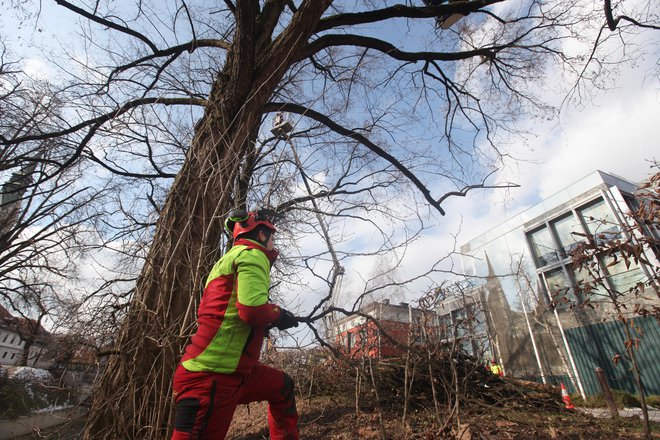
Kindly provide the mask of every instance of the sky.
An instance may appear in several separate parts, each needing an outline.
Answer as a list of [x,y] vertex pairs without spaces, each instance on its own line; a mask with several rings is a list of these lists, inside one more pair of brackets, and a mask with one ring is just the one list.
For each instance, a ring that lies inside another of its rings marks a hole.
[[[449,199],[443,206],[447,213],[424,237],[408,249],[403,271],[418,269],[429,262],[429,255],[437,255],[452,247],[455,238],[459,245],[468,241],[573,182],[596,170],[612,173],[632,181],[641,181],[652,172],[649,161],[660,158],[660,83],[658,71],[659,40],[656,36],[648,41],[650,54],[633,67],[622,69],[614,79],[609,88],[583,100],[579,105],[565,105],[556,119],[528,122],[528,127],[534,134],[527,139],[527,145],[517,148],[517,160],[506,165],[495,178],[500,182],[513,182],[521,186],[505,190],[479,190],[470,192],[467,197]],[[12,49],[23,57],[26,70],[35,76],[48,77],[49,67],[28,48],[27,42],[37,43],[48,34],[48,26],[66,26],[68,14],[64,14],[61,8],[52,9],[51,2],[44,2],[43,33],[38,28],[36,35],[29,23],[17,25],[7,13],[0,20],[0,34],[9,37]],[[366,259],[354,261],[352,267],[348,268],[346,285],[373,271],[378,262]],[[404,297],[410,301],[429,281],[416,283]],[[545,93],[550,101],[557,98],[557,90],[550,88]],[[311,290],[316,287],[312,281]]]
[[497,223],[499,219],[519,212],[596,170],[612,173],[637,183],[653,173],[650,161],[660,158],[660,89],[658,81],[648,78],[642,69],[630,69],[623,72],[615,89],[602,93],[582,109],[569,109],[556,120],[538,127],[538,136],[530,142],[530,148],[517,163],[506,170],[507,180],[516,182],[521,186],[505,192],[473,193],[468,199],[469,204],[487,204],[487,211],[481,215],[465,217],[475,236]]

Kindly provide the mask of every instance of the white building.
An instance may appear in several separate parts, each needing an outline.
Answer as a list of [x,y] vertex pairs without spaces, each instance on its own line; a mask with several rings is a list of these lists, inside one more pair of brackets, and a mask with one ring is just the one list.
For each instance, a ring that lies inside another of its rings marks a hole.
[[[26,336],[29,324],[34,325],[34,322],[28,324],[25,318],[17,318],[10,314],[5,308],[0,305],[0,365],[16,365],[20,363],[22,355],[26,345],[26,340],[21,337],[21,333]],[[36,339],[29,349],[27,366],[42,368],[48,368],[52,362],[44,357],[44,355],[48,342],[49,333],[39,325],[37,331]]]

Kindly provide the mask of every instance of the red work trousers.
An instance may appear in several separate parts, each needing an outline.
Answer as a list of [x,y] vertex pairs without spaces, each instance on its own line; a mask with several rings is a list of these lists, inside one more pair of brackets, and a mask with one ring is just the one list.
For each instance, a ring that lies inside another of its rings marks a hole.
[[293,382],[290,377],[281,371],[261,364],[256,364],[248,375],[231,375],[203,372],[188,372],[180,364],[175,373],[173,384],[176,401],[175,425],[172,440],[224,440],[237,405],[258,401],[269,401],[268,420],[271,440],[298,440],[297,415]]

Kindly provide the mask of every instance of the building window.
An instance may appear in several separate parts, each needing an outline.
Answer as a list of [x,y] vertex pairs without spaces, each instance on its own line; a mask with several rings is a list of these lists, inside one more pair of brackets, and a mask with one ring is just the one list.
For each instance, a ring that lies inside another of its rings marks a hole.
[[439,324],[439,329],[440,339],[445,340],[450,339],[450,330],[452,326],[451,314],[444,314],[438,318]]
[[598,244],[620,237],[620,230],[618,222],[612,211],[602,198],[585,207],[579,209],[580,215],[589,233],[593,236]]
[[6,340],[8,339],[9,334],[5,334],[3,339],[2,341],[3,343],[7,341]]
[[3,359],[6,358],[6,357],[8,353],[6,352],[5,351],[2,357]]
[[544,275],[550,298],[558,306],[567,306],[576,301],[576,297],[571,287],[570,281],[562,267],[544,273]]
[[471,339],[466,339],[461,342],[461,346],[464,352],[473,357],[476,353],[474,341]]
[[[579,294],[583,297],[587,297],[593,301],[597,301],[607,296],[607,291],[602,284],[603,280],[595,281],[591,274],[585,267],[579,269],[573,268],[573,274]],[[601,278],[600,274],[597,278]]]
[[15,338],[15,336],[13,336],[10,342],[10,345],[14,344]]
[[571,213],[556,220],[551,223],[556,233],[557,238],[559,242],[561,250],[566,257],[580,242],[584,242],[584,236],[578,235],[579,234],[584,234],[583,228],[581,226],[578,219],[575,218],[572,213]]
[[606,269],[609,274],[609,280],[611,283],[614,290],[620,294],[625,293],[636,286],[639,282],[643,281],[644,277],[640,267],[631,259],[626,263],[619,257],[616,264],[612,264],[611,258],[606,257]]
[[451,312],[452,319],[454,327],[454,333],[455,337],[461,338],[467,334],[466,327],[466,313],[465,309],[458,309]]
[[529,238],[531,242],[535,260],[538,268],[540,267],[555,263],[560,261],[558,250],[549,230],[545,226],[529,233]]
[[355,338],[356,344],[363,346],[364,346],[364,342],[366,338],[366,331],[364,327],[360,327],[356,333],[355,334]]
[[[658,241],[660,238],[660,228],[652,224],[637,217],[637,211],[641,206],[640,202],[636,199],[626,196],[623,197],[632,212],[632,217],[637,225],[642,230],[644,235],[655,238],[656,239],[649,244],[657,259],[660,259],[660,245]],[[645,205],[651,210],[650,202],[646,201]]]
[[12,361],[15,357],[16,353],[12,353],[11,359]]

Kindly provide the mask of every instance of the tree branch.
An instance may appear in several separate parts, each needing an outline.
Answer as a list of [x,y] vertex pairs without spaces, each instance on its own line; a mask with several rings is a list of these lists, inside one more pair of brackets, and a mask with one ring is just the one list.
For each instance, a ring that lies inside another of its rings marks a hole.
[[232,14],[235,14],[236,10],[236,6],[234,4],[231,0],[224,0],[224,2]]
[[485,57],[492,60],[495,56],[495,50],[484,48],[470,51],[456,52],[408,52],[402,51],[390,43],[382,40],[370,37],[355,35],[328,34],[324,35],[307,45],[300,55],[300,59],[304,59],[313,55],[326,48],[336,46],[350,46],[363,47],[377,50],[395,59],[403,61],[420,61],[424,60],[453,61],[471,58],[477,56]]
[[396,18],[434,18],[455,13],[458,13],[466,15],[479,9],[486,6],[504,1],[505,0],[473,0],[471,1],[458,1],[443,5],[438,6],[416,7],[397,5],[381,9],[364,12],[340,14],[332,16],[322,19],[317,27],[318,32],[343,26],[351,26],[376,22]]
[[112,111],[97,117],[80,122],[80,123],[59,131],[25,136],[3,141],[0,144],[7,146],[32,141],[49,139],[70,134],[89,126],[100,125],[121,115],[132,109],[145,105],[155,104],[168,105],[192,105],[205,106],[207,101],[203,99],[195,98],[168,98],[152,97],[150,98],[144,98],[127,102],[120,107]]
[[616,30],[620,21],[623,20],[628,21],[633,24],[639,27],[660,30],[660,26],[649,25],[641,23],[625,15],[617,16],[619,17],[614,18],[611,4],[611,0],[604,0],[604,10],[608,27],[612,31]]
[[214,47],[229,50],[231,46],[228,42],[217,39],[202,39],[200,40],[192,40],[186,43],[161,50],[154,51],[154,53],[147,55],[129,63],[117,67],[113,69],[108,78],[108,82],[118,73],[138,66],[153,59],[172,55],[171,62],[184,52],[187,51],[191,53],[197,49],[203,47]]
[[281,103],[271,102],[266,105],[264,110],[269,112],[282,111],[299,114],[315,120],[323,124],[332,130],[342,135],[356,140],[376,154],[390,163],[400,172],[412,182],[422,194],[429,204],[439,211],[441,215],[445,215],[445,212],[440,205],[440,202],[433,199],[427,187],[418,179],[416,175],[394,157],[360,133],[346,128],[333,121],[329,117],[314,110],[298,104],[288,103]]
[[150,47],[153,52],[157,52],[158,50],[157,46],[146,36],[136,31],[124,26],[120,25],[91,13],[88,12],[64,0],[55,0],[57,4],[66,8],[77,14],[82,16],[92,21],[116,30],[139,39]]
[[491,189],[512,188],[516,188],[521,186],[513,183],[508,183],[500,185],[485,185],[485,181],[492,175],[496,172],[494,170],[483,179],[481,184],[469,185],[465,187],[459,191],[454,191],[448,192],[438,199],[439,203],[452,196],[456,196],[465,197],[470,190],[479,188],[480,189]]

